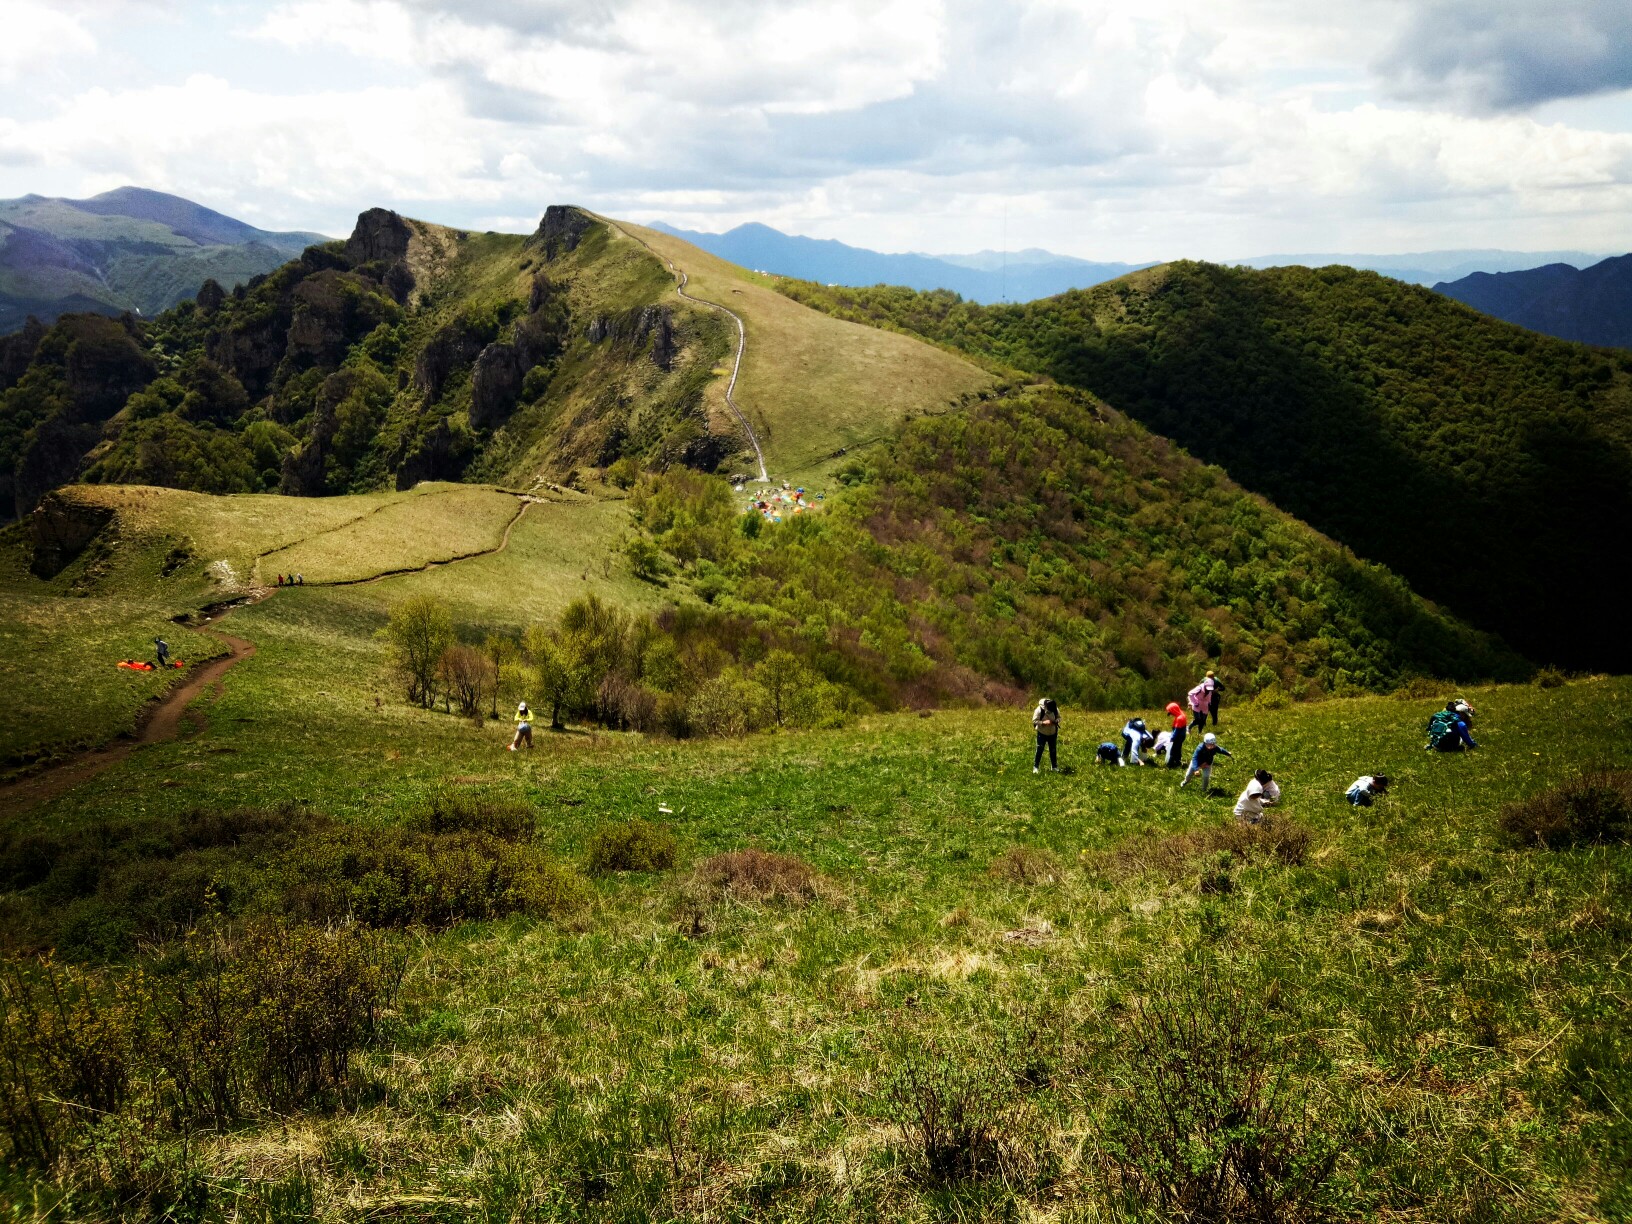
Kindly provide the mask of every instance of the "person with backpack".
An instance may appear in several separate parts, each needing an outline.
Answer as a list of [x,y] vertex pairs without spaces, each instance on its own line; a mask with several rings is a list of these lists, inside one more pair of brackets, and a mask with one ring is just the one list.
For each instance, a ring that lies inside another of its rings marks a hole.
[[1044,697],[1039,702],[1032,716],[1032,722],[1036,736],[1036,745],[1033,770],[1034,774],[1040,773],[1040,764],[1046,746],[1050,761],[1051,772],[1058,772],[1057,745],[1060,722],[1060,712],[1057,704],[1052,698]]
[[1122,756],[1124,763],[1138,766],[1143,764],[1140,754],[1141,750],[1154,742],[1142,718],[1136,717],[1129,719],[1122,729],[1121,736],[1124,746]]
[[162,669],[168,664],[169,650],[168,644],[161,638],[154,638],[156,652],[157,668]]
[[1478,747],[1478,743],[1471,738],[1470,721],[1474,711],[1466,702],[1454,698],[1447,702],[1445,708],[1435,712],[1430,718],[1427,728],[1428,743],[1424,746],[1428,750],[1451,752],[1470,750]]
[[1237,818],[1252,824],[1260,823],[1263,819],[1265,808],[1279,803],[1281,792],[1270,771],[1259,769],[1254,774],[1235,804],[1234,814]]
[[1202,793],[1205,797],[1211,786],[1211,774],[1215,758],[1221,756],[1228,758],[1234,755],[1218,744],[1215,733],[1208,732],[1204,734],[1202,743],[1197,746],[1180,785],[1181,790],[1197,772],[1201,775],[1203,783]]
[[1345,791],[1345,797],[1352,807],[1372,806],[1375,797],[1386,793],[1390,782],[1388,776],[1379,774],[1361,776]]

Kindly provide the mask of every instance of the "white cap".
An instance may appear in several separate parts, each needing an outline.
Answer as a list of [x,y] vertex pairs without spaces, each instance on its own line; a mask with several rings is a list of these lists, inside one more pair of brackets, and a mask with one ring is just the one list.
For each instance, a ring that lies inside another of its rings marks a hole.
[[1211,744],[1216,743],[1216,736],[1212,733],[1206,733],[1203,738],[1203,742],[1206,744]]

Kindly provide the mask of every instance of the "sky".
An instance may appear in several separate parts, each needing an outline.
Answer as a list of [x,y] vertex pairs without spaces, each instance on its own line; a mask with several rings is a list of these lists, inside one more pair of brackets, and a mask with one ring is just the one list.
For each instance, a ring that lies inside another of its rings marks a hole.
[[1279,252],[1405,252],[1448,248],[1571,249],[1607,253],[1632,250],[1632,3],[1627,0],[611,0],[294,0],[266,3],[132,0],[0,0],[0,193],[82,196],[128,183],[173,192],[263,227],[347,234],[358,212],[373,205],[460,227],[529,232],[548,203],[576,203],[615,217],[717,231],[747,220],[878,249],[948,252],[1039,247],[1095,260],[1221,259]]

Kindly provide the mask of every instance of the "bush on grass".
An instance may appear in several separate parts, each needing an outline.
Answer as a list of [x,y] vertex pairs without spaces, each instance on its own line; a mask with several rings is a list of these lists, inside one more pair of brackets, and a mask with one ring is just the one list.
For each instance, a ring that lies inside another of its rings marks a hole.
[[1516,845],[1555,849],[1632,841],[1632,771],[1608,771],[1582,774],[1553,789],[1505,804],[1498,816],[1499,829]]
[[1176,974],[1153,984],[1108,1043],[1116,1091],[1104,1121],[1100,1149],[1107,1172],[1130,1206],[1156,1207],[1164,1217],[1189,1220],[1252,1220],[1270,1224],[1319,1218],[1342,1146],[1341,1137],[1321,1119],[1295,1069],[1302,1051],[1280,1037],[1265,1006],[1247,988],[1224,982],[1206,969]]
[[755,849],[746,849],[718,854],[705,859],[695,870],[693,881],[704,893],[716,897],[728,896],[747,902],[778,901],[800,905],[815,899],[819,890],[819,877],[805,862],[795,856]]
[[628,871],[662,871],[673,866],[678,855],[678,843],[671,831],[665,826],[637,818],[601,826],[590,837],[586,866],[589,873],[598,875]]
[[961,1182],[1000,1177],[1008,1181],[1017,1173],[1029,1150],[1024,1103],[1014,1075],[990,1050],[949,1052],[926,1045],[901,1051],[888,1075],[884,1096],[889,1119],[898,1127],[919,1177],[930,1185],[944,1187]]
[[298,1109],[339,1099],[348,1084],[354,1055],[370,1041],[400,982],[404,959],[383,937],[355,926],[330,930],[269,920],[235,933],[213,923],[129,971],[92,971],[37,961],[10,961],[0,968],[0,1123],[12,1160],[45,1168],[79,1143],[95,1149],[98,1134],[116,1125],[132,1125],[149,1138],[168,1129],[184,1134],[198,1126],[224,1127],[259,1111]]

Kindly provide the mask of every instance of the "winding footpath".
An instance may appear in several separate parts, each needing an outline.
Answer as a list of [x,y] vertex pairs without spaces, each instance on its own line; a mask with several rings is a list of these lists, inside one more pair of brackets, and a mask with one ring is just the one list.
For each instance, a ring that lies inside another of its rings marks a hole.
[[687,273],[641,238],[628,232],[613,222],[607,222],[621,233],[639,243],[653,255],[662,260],[677,279],[676,293],[683,300],[724,313],[735,322],[739,339],[731,374],[725,392],[726,403],[741,425],[755,453],[759,469],[758,479],[762,484],[770,482],[760,443],[746,415],[734,400],[734,392],[746,346],[746,332],[743,319],[735,312],[722,304],[699,298],[686,292],[689,277]]
[[[209,627],[183,620],[181,624],[226,646],[229,652],[192,668],[179,685],[152,699],[138,716],[135,730],[97,748],[81,750],[42,771],[0,784],[0,815],[17,812],[62,795],[132,755],[139,747],[173,740],[181,734],[183,721],[190,722],[194,735],[206,729],[203,713],[189,707],[208,688],[218,700],[224,692],[225,674],[239,663],[257,653],[253,642],[220,631],[213,626],[237,608],[249,606],[271,596],[279,589],[256,585],[246,596],[216,610]],[[361,578],[305,584],[313,587],[362,585],[500,553],[508,546],[512,530],[529,507],[542,499],[523,495],[518,512],[507,522],[499,542],[492,548]]]

